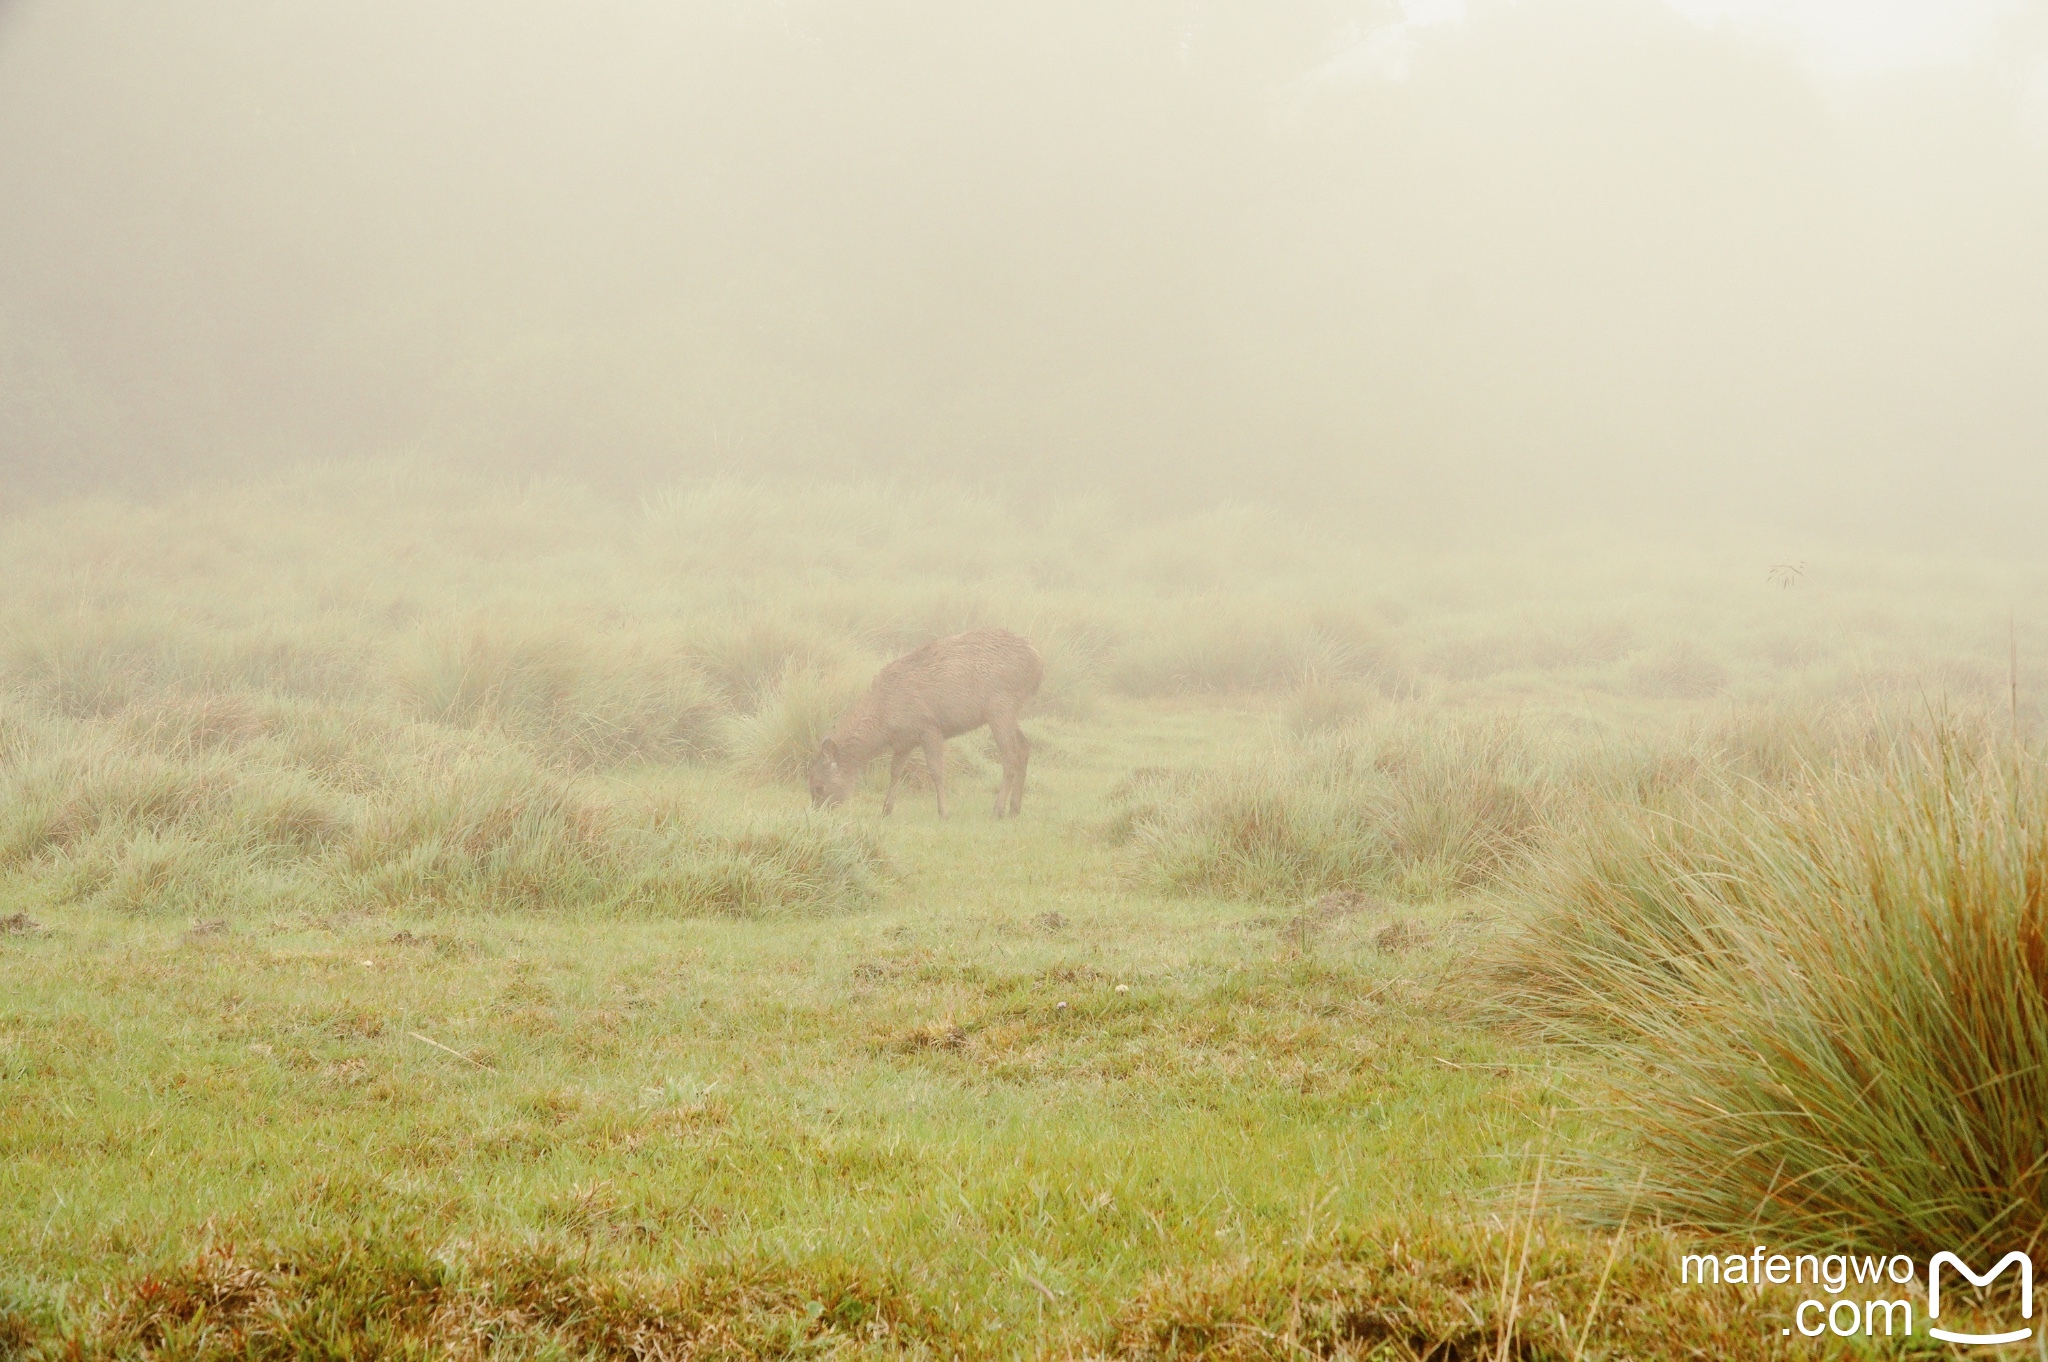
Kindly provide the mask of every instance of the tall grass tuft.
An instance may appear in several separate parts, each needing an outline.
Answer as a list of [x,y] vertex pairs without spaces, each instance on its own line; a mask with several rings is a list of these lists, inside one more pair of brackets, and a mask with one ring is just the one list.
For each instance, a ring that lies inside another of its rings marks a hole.
[[1362,681],[1334,676],[1312,669],[1304,673],[1280,709],[1288,730],[1298,737],[1340,728],[1363,719],[1384,702],[1377,688]]
[[1609,1061],[1629,1077],[1608,1099],[1636,1138],[1624,1184],[1647,1169],[1644,1198],[1668,1220],[1799,1244],[1852,1244],[1912,1254],[2038,1244],[2048,1213],[2048,769],[1987,726],[1941,720],[1891,728],[1881,740],[1812,760],[1782,785],[1724,772],[1653,807],[1610,808],[1536,867],[1526,884],[1536,908],[1496,966],[1510,1005]]
[[694,631],[688,654],[727,705],[744,712],[754,710],[793,671],[827,673],[841,669],[849,658],[847,642],[820,629],[797,626],[784,618],[728,618],[702,625]]
[[617,889],[614,906],[622,911],[672,917],[724,916],[729,917],[811,916],[866,904],[876,893],[887,863],[872,829],[815,814],[731,832],[672,837],[670,855],[647,860]]
[[761,696],[753,712],[727,717],[722,739],[736,770],[763,783],[800,783],[817,748],[842,713],[866,688],[850,671],[826,672],[795,663],[786,667],[776,681]]
[[801,818],[734,829],[701,824],[637,785],[601,786],[492,733],[421,724],[393,724],[305,705],[201,697],[134,709],[117,719],[69,720],[0,699],[0,871],[26,896],[124,913],[178,919],[337,908],[752,915],[854,908],[868,902],[882,862],[872,838],[850,827]]
[[1100,658],[1104,644],[1084,631],[1063,629],[1055,625],[1031,626],[1026,631],[1044,663],[1045,675],[1028,713],[1050,715],[1068,719],[1086,719],[1094,716],[1100,679]]
[[1540,839],[1544,807],[1558,779],[1519,728],[1501,721],[1429,722],[1417,716],[1391,716],[1308,737],[1220,771],[1131,781],[1122,793],[1127,809],[1119,821],[1133,846],[1142,877],[1166,892],[1215,894],[1245,898],[1298,897],[1340,887],[1365,887],[1407,898],[1437,899],[1475,890],[1519,863]]
[[630,761],[700,760],[716,751],[723,707],[710,682],[683,650],[636,642],[606,646],[608,640],[559,631],[544,632],[477,626],[423,634],[398,668],[398,690],[414,714],[436,722],[494,730],[575,768],[603,767]]

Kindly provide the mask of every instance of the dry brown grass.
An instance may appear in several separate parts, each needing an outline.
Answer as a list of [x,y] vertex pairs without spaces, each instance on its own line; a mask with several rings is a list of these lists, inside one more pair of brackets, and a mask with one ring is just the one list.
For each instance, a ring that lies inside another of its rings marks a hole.
[[1371,1358],[1394,1362],[1693,1358],[1737,1362],[1788,1357],[1796,1351],[1780,1333],[1787,1303],[1736,1289],[1673,1289],[1680,1246],[1663,1234],[1594,1235],[1544,1216],[1501,1223],[1402,1222],[1353,1231],[1304,1246],[1294,1258],[1270,1257],[1164,1275],[1132,1301],[1117,1320],[1109,1352],[1128,1358],[1204,1358],[1243,1362],[1305,1358]]
[[754,1358],[854,1351],[871,1356],[930,1350],[942,1330],[934,1317],[893,1282],[828,1263],[802,1268],[759,1262],[722,1262],[676,1280],[597,1270],[567,1245],[501,1242],[467,1245],[459,1254],[438,1253],[403,1235],[327,1239],[289,1247],[213,1243],[178,1268],[142,1275],[112,1290],[76,1333],[36,1339],[25,1326],[14,1335],[23,1356],[104,1359],[138,1357],[195,1362],[234,1358],[564,1356],[594,1358]]
[[[0,1339],[22,1358],[223,1360],[227,1358],[568,1356],[586,1358],[753,1358],[807,1356],[1086,1356],[1224,1359],[1375,1358],[1395,1362],[1589,1362],[1593,1359],[1706,1359],[1753,1362],[1795,1355],[1781,1329],[1790,1300],[1733,1288],[1673,1289],[1680,1242],[1655,1231],[1591,1235],[1540,1213],[1481,1223],[1399,1222],[1318,1234],[1311,1217],[1295,1250],[1162,1272],[1125,1301],[1104,1329],[1060,1330],[1033,1343],[958,1331],[929,1300],[942,1283],[831,1262],[727,1261],[662,1278],[602,1266],[568,1240],[493,1240],[433,1248],[399,1233],[321,1239],[291,1246],[212,1243],[180,1266],[124,1280],[64,1334],[41,1333],[23,1316],[0,1313]],[[593,1184],[563,1204],[564,1224],[608,1212],[610,1189]]]

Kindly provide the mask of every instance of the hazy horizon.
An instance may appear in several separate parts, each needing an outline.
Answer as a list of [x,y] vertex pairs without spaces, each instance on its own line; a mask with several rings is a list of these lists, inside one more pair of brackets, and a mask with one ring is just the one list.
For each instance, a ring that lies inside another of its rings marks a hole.
[[1672,0],[1140,5],[710,4],[261,6],[241,0],[161,11],[19,0],[0,11],[0,453],[16,495],[172,487],[306,459],[402,459],[580,479],[628,492],[707,472],[950,481],[1040,500],[1101,493],[1146,505],[1269,500],[1404,533],[1652,531],[1678,525],[1873,539],[1914,548],[2020,538],[2048,497],[2048,6]]

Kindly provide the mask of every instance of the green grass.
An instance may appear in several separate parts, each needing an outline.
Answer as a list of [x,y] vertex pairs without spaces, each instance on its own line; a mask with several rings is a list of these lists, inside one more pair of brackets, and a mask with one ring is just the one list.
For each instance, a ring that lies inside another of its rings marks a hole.
[[[1578,1222],[1568,1183],[1587,1162],[1623,1168],[1713,1094],[1710,1051],[1662,1109],[1612,1079],[1681,1071],[1616,1012],[1591,1033],[1528,1025],[1646,993],[1637,1021],[1683,1003],[1649,987],[1687,959],[1683,904],[1659,897],[1672,857],[1707,855],[1748,923],[1809,919],[1901,961],[1970,959],[1934,918],[1867,940],[1822,913],[1787,828],[1908,886],[1973,885],[1992,938],[2031,878],[2034,796],[1980,763],[1957,776],[1960,841],[1879,816],[1885,784],[1812,785],[1812,762],[1877,753],[1841,706],[1904,693],[1983,701],[2008,682],[2005,599],[2043,580],[2027,565],[1953,564],[1937,589],[1906,561],[1837,556],[1784,592],[1737,552],[1584,559],[1529,546],[1484,559],[1388,555],[1237,508],[1162,523],[1087,504],[1037,512],[905,488],[697,484],[634,507],[559,485],[504,489],[393,467],[373,476],[313,470],[155,505],[55,504],[0,524],[0,1299],[0,1354],[102,1356],[1165,1355],[1461,1357],[1781,1356],[1782,1301],[1675,1294],[1662,1274],[1683,1235],[1732,1231],[1758,1165],[1677,1140],[1647,1203],[1679,1233]],[[951,744],[952,820],[916,787],[881,821],[878,768],[844,816],[806,810],[801,765],[818,734],[882,660],[946,631],[999,622],[1038,638],[1048,663],[1024,818],[999,824],[982,813],[997,774],[984,736]],[[1918,1044],[1878,1014],[1891,994],[1845,987],[1802,1014],[1721,957],[1698,995],[1752,1008],[1745,1044],[1784,1040],[1757,1018],[1805,1017]],[[1571,993],[1592,926],[1636,969]],[[2021,620],[2020,728],[2036,723],[2039,642]],[[1524,1007],[1501,1025],[1501,952],[1514,951]],[[1682,838],[1640,809],[1705,809]],[[1980,1176],[2024,1174],[2012,1139]],[[1503,936],[1541,909],[1551,937]]]
[[[1130,713],[1113,733],[1052,731],[1030,818],[1012,826],[906,804],[881,832],[894,877],[873,910],[828,920],[674,922],[536,914],[253,915],[203,935],[181,920],[37,907],[43,934],[5,938],[0,1033],[8,1080],[33,1093],[8,1121],[0,1270],[17,1294],[90,1319],[99,1292],[189,1265],[194,1244],[317,1246],[359,1237],[451,1254],[479,1274],[475,1252],[576,1258],[592,1273],[696,1274],[765,1264],[797,1280],[880,1279],[968,1348],[1095,1337],[1156,1274],[1283,1247],[1307,1212],[1347,1224],[1432,1207],[1484,1208],[1535,1130],[1568,1122],[1540,1067],[1504,1083],[1491,1065],[1528,1060],[1430,1005],[1456,938],[1448,907],[1426,915],[1442,934],[1415,954],[1382,954],[1371,921],[1333,923],[1307,947],[1235,907],[1114,892],[1113,852],[1083,831],[1123,757],[1145,750],[1199,758],[1233,741],[1212,716]],[[800,797],[777,789],[752,797],[708,774],[685,785],[739,819]]]

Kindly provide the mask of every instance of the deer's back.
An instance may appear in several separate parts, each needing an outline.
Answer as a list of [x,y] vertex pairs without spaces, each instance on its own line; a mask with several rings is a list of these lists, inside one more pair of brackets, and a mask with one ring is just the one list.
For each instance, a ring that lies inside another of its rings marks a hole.
[[936,725],[949,738],[988,723],[992,711],[1002,707],[1012,712],[1035,694],[1043,678],[1043,664],[1035,649],[1023,637],[1004,629],[982,629],[936,640],[886,665],[877,676],[870,693],[886,728],[894,735],[908,738]]

